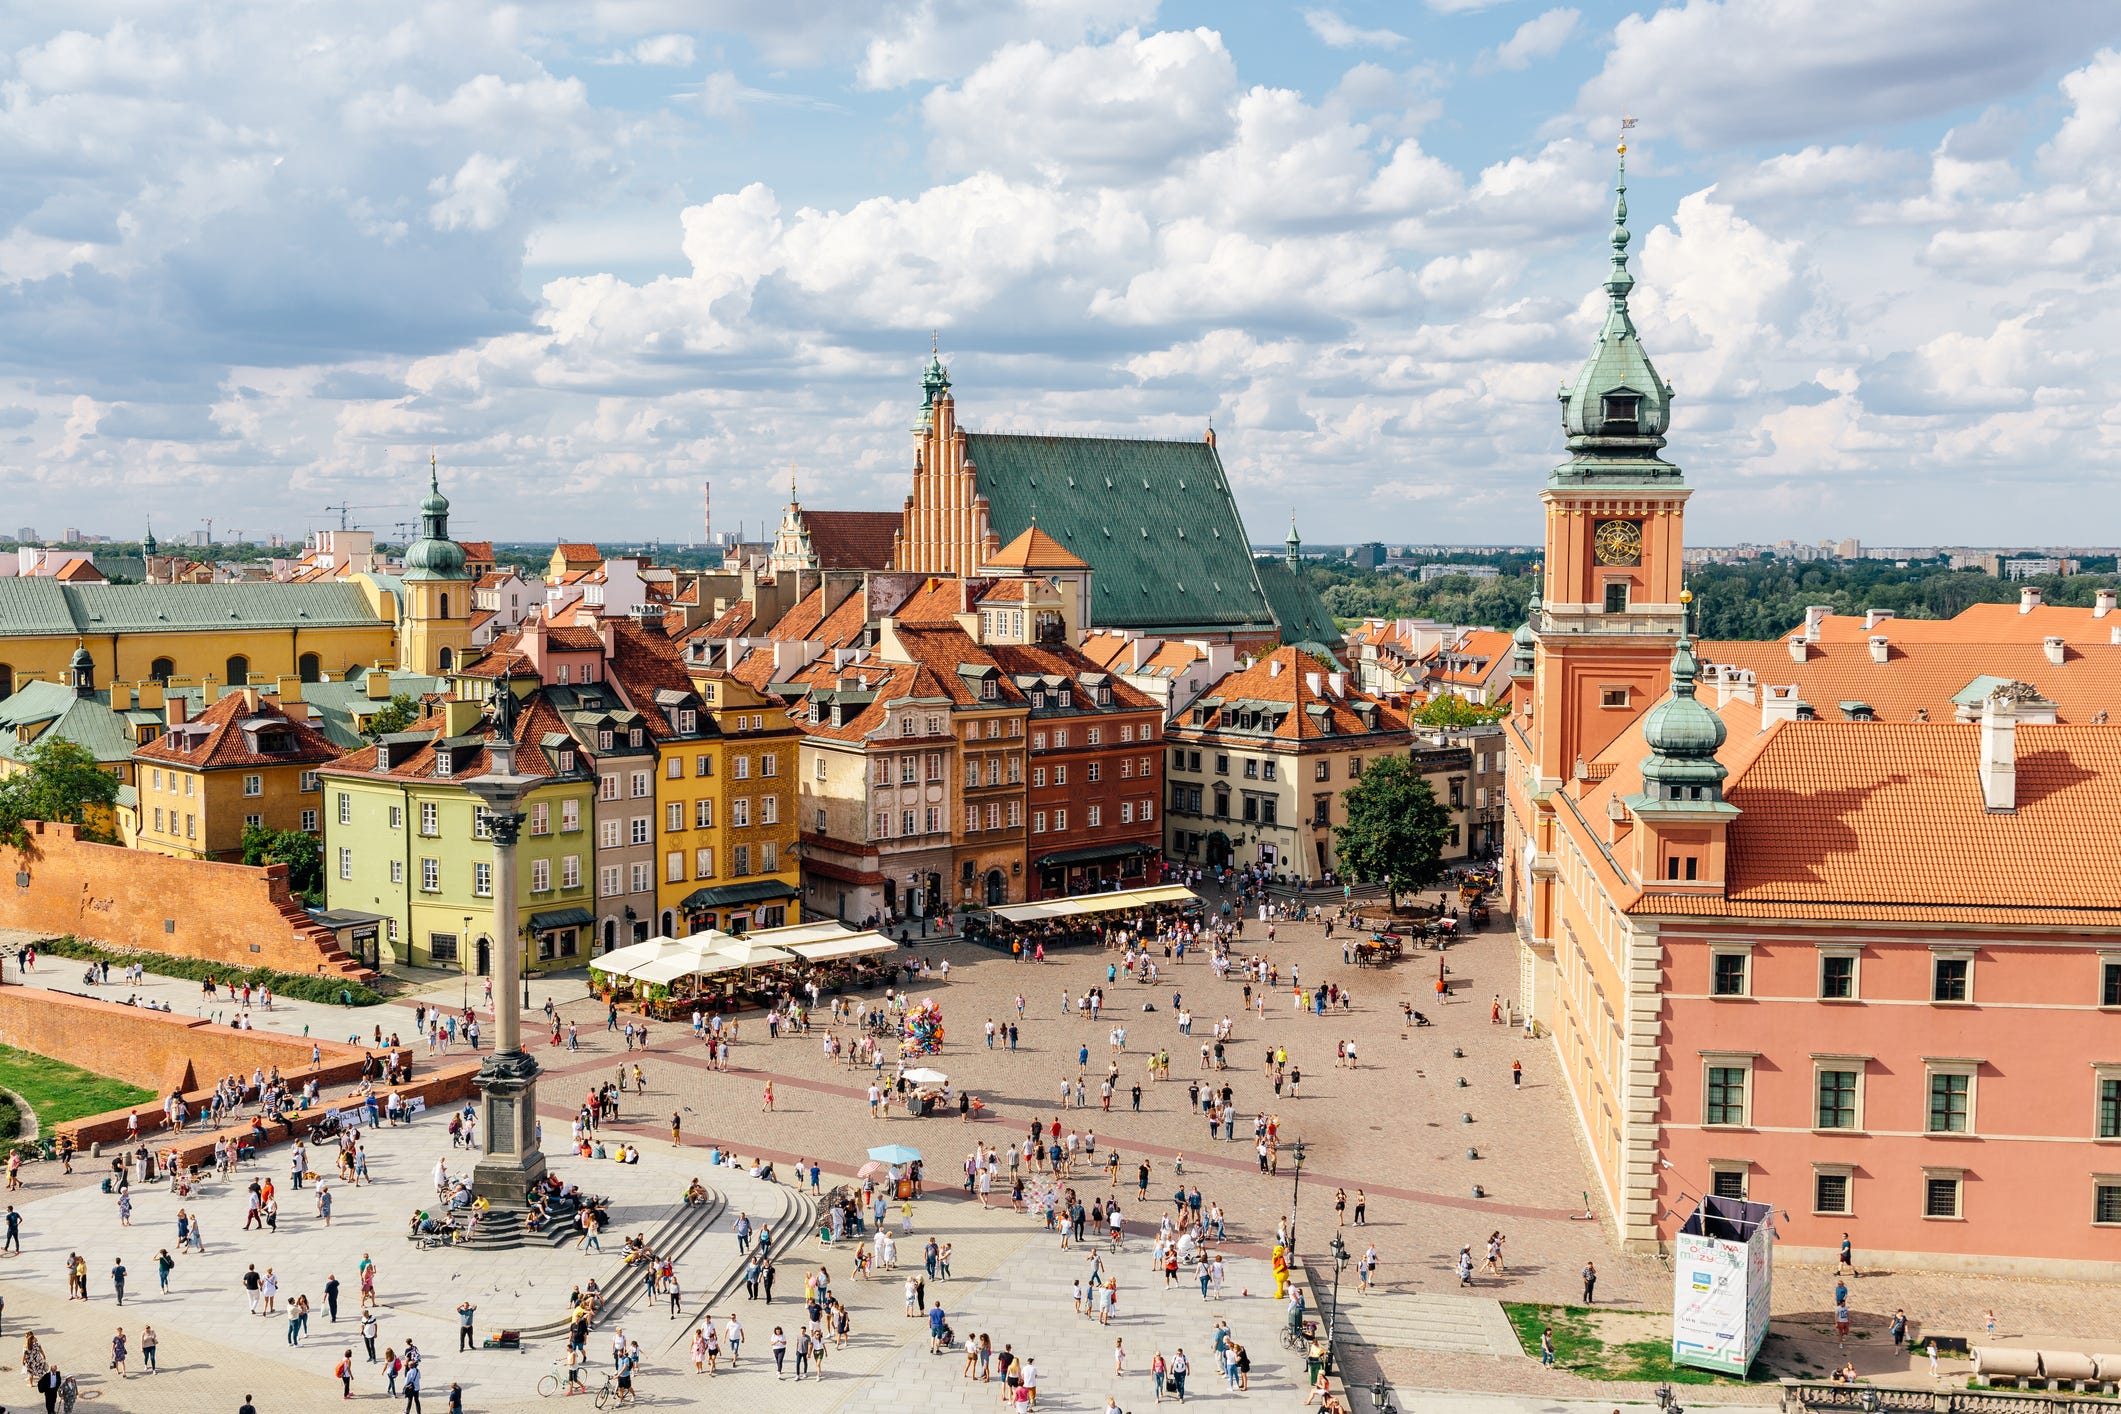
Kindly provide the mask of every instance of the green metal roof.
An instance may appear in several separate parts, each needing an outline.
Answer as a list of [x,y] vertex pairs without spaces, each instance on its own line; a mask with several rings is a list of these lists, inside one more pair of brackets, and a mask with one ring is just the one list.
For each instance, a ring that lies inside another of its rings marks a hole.
[[1321,645],[1337,645],[1343,640],[1340,630],[1315,590],[1282,559],[1255,559],[1254,568],[1278,627],[1282,641],[1290,644],[1313,643]]
[[[359,749],[369,744],[353,727],[356,708],[363,716],[386,705],[389,700],[375,701],[367,697],[365,677],[376,669],[370,668],[358,675],[364,680],[303,684],[303,698],[312,708],[311,724],[334,744],[348,751]],[[392,695],[403,694],[418,698],[425,694],[443,691],[447,684],[442,678],[405,671],[394,670],[387,673]]]
[[697,889],[680,901],[680,906],[688,910],[729,907],[788,898],[799,897],[799,889],[775,878],[754,881]]
[[[17,761],[34,741],[26,744],[17,740],[20,726],[37,726],[36,740],[48,735],[71,741],[89,750],[99,763],[129,760],[136,742],[129,715],[112,711],[106,691],[86,698],[78,697],[71,686],[47,681],[34,681],[25,683],[0,703],[0,755]],[[194,694],[171,694],[185,696],[197,706],[198,697]],[[155,712],[152,719],[160,721],[163,714]]]
[[973,433],[966,440],[980,492],[988,498],[993,529],[1005,544],[1036,524],[1093,567],[1091,621],[1095,626],[1146,630],[1268,628],[1276,623],[1273,609],[1255,571],[1247,537],[1215,450],[1209,443]]
[[92,636],[97,634],[208,631],[235,628],[302,628],[362,626],[380,623],[359,586],[344,582],[304,584],[259,583],[152,586],[148,585],[62,584],[45,577],[0,577],[0,636]]

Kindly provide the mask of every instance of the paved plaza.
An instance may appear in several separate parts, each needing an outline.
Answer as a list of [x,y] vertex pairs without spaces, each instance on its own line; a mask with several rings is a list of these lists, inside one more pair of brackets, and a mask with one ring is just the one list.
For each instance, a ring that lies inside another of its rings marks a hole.
[[[1296,1407],[1302,1372],[1287,1367],[1264,1257],[1297,1187],[1290,1140],[1305,1139],[1298,1244],[1321,1302],[1330,1284],[1336,1190],[1349,1198],[1342,1235],[1355,1257],[1377,1249],[1376,1290],[1346,1303],[1346,1375],[1360,1388],[1381,1372],[1396,1382],[1401,1406],[1450,1407],[1422,1390],[1502,1390],[1515,1408],[1564,1408],[1572,1395],[1608,1408],[1647,1396],[1639,1387],[1591,1384],[1516,1354],[1495,1301],[1575,1301],[1584,1262],[1597,1262],[1601,1306],[1668,1311],[1670,1274],[1653,1260],[1614,1250],[1605,1213],[1584,1218],[1588,1172],[1547,1044],[1490,1021],[1491,1002],[1514,989],[1515,953],[1507,932],[1475,933],[1442,955],[1417,951],[1390,970],[1353,968],[1316,924],[1248,924],[1241,948],[1351,992],[1353,1007],[1318,1017],[1291,1007],[1286,986],[1261,1011],[1199,958],[1160,959],[1154,984],[1106,975],[1117,954],[1076,948],[1035,964],[941,938],[903,950],[930,970],[910,990],[942,1005],[948,1040],[934,1063],[982,1101],[981,1119],[868,1117],[868,1071],[825,1054],[825,1028],[771,1039],[761,1014],[744,1013],[729,1072],[715,1072],[687,1026],[656,1024],[648,1051],[629,1055],[579,975],[533,981],[532,1008],[550,998],[579,1033],[578,1049],[553,1048],[532,1016],[547,1150],[560,1174],[614,1198],[606,1253],[418,1251],[402,1237],[408,1215],[429,1197],[435,1160],[469,1166],[437,1116],[368,1137],[372,1186],[340,1189],[328,1231],[309,1191],[290,1192],[286,1149],[267,1150],[253,1170],[280,1185],[281,1231],[243,1233],[242,1184],[215,1184],[187,1208],[206,1217],[207,1254],[180,1258],[167,1296],[156,1290],[154,1253],[175,1246],[175,1198],[143,1187],[126,1230],[85,1159],[74,1182],[42,1163],[27,1170],[22,1257],[0,1257],[1,1337],[31,1324],[104,1409],[232,1411],[247,1391],[265,1414],[337,1398],[330,1371],[342,1349],[354,1349],[360,1398],[383,1397],[352,1324],[363,1252],[379,1264],[380,1344],[426,1351],[429,1402],[461,1380],[470,1410],[523,1407],[561,1346],[544,1336],[519,1352],[456,1353],[456,1305],[473,1300],[478,1331],[556,1321],[575,1282],[612,1279],[624,1234],[664,1232],[687,1180],[699,1176],[716,1194],[711,1231],[685,1233],[680,1319],[640,1298],[617,1318],[647,1353],[642,1388],[654,1403],[740,1396],[785,1409],[969,1407],[996,1393],[961,1380],[962,1357],[927,1355],[924,1323],[906,1319],[898,1280],[854,1281],[849,1251],[788,1230],[781,1293],[800,1296],[803,1272],[823,1267],[853,1314],[853,1339],[818,1382],[774,1381],[765,1358],[766,1308],[743,1300],[731,1223],[738,1210],[787,1225],[814,1212],[806,1195],[706,1163],[709,1147],[775,1162],[784,1181],[800,1157],[821,1162],[826,1188],[849,1178],[871,1144],[912,1143],[928,1157],[931,1197],[916,1207],[914,1248],[931,1234],[956,1248],[943,1300],[956,1332],[982,1332],[1039,1360],[1041,1405],[1099,1414],[1109,1393],[1131,1413],[1152,1400],[1145,1368],[1155,1349],[1187,1349],[1202,1397],[1226,1399],[1209,1354],[1219,1318],[1254,1355],[1251,1399]],[[1122,1315],[1106,1330],[1071,1312],[1068,1285],[1085,1267],[1026,1218],[948,1190],[974,1142],[1007,1143],[1054,1117],[1121,1155],[1116,1187],[1101,1171],[1076,1179],[1085,1196],[1121,1196],[1137,1237],[1117,1259]],[[1968,1329],[1992,1306],[2016,1336],[2078,1331],[2112,1296],[2071,1284],[1882,1273],[1854,1283],[1859,1329],[1901,1306],[1934,1329]],[[1184,1283],[1167,1293],[1147,1269],[1147,1236],[1181,1180],[1226,1211],[1230,1276],[1220,1303]],[[364,1040],[378,1027],[411,1038],[413,1000],[482,1002],[482,982],[429,975],[388,1006],[354,1011],[286,1001],[252,1018],[260,1028]],[[576,1104],[623,1063],[644,1068],[647,1094],[627,1093],[606,1133],[640,1145],[639,1166],[576,1159],[562,1152]],[[1776,1275],[1777,1338],[1798,1350],[1831,1304],[1831,1273],[1783,1265]],[[739,1311],[751,1342],[737,1374],[694,1375],[684,1341],[703,1312]],[[287,1344],[287,1322],[249,1315],[238,1282],[253,1261],[316,1308],[301,1347]],[[104,1366],[120,1321],[154,1323],[168,1374],[118,1383]],[[1236,1140],[1210,1139],[1187,1086],[1213,1077],[1244,1115]],[[137,991],[183,1015],[217,1011],[191,983],[152,977]],[[1451,1264],[1503,1232],[1506,1266],[1461,1290]],[[1278,1173],[1259,1172],[1249,1117],[1276,1114],[1283,1142]],[[1202,1071],[1200,1045],[1223,1015],[1235,1022],[1225,1072]],[[77,1248],[89,1260],[91,1301],[65,1302],[60,1262]],[[1302,1088],[1277,1095],[1262,1065],[1269,1046],[1286,1047]],[[30,983],[79,989],[79,966],[50,958]],[[1107,988],[1101,1019],[1062,1007],[1094,984]],[[129,1268],[126,1311],[117,1311],[107,1275],[115,1257]],[[1759,1401],[1757,1388],[1693,1390],[1695,1400]],[[341,1280],[341,1323],[327,1320],[321,1284]],[[1868,1345],[1852,1352],[1866,1374],[1894,1375]],[[1109,1113],[1097,1097],[1111,1064],[1120,1068]],[[1168,1049],[1170,1079],[1152,1080],[1148,1060]],[[1433,1026],[1407,1027],[1402,1002],[1426,1012]],[[1113,1340],[1125,1341],[1128,1374],[1113,1375]],[[1335,1064],[1343,1041],[1356,1043],[1358,1068]],[[590,1352],[608,1351],[609,1320],[591,1334]],[[986,1020],[1019,1033],[985,1045]],[[1439,965],[1449,969],[1450,999],[1434,994]],[[1193,1035],[1179,1034],[1177,1006],[1192,1009]],[[1140,1162],[1152,1171],[1146,1198],[1136,1197]],[[1080,1076],[1090,1103],[1071,1103]]]

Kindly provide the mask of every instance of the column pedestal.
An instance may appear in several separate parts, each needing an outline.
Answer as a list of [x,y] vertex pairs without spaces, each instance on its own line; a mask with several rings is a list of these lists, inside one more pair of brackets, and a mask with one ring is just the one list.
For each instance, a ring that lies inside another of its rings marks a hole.
[[525,1193],[546,1175],[546,1159],[535,1142],[537,1061],[522,1051],[489,1055],[475,1080],[481,1093],[482,1154],[472,1174],[473,1191],[497,1209],[520,1210],[525,1206]]

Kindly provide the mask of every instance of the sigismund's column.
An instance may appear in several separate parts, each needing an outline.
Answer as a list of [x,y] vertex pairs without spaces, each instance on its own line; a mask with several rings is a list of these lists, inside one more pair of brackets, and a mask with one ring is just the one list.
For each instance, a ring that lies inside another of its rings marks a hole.
[[506,680],[497,683],[489,772],[464,783],[486,808],[494,847],[495,1045],[475,1079],[480,1093],[482,1152],[473,1174],[473,1191],[497,1209],[523,1209],[528,1188],[545,1177],[546,1162],[536,1140],[536,1083],[541,1067],[522,1045],[522,1013],[515,981],[523,966],[523,941],[517,920],[516,848],[525,818],[522,799],[539,778],[518,775],[515,768],[515,695]]

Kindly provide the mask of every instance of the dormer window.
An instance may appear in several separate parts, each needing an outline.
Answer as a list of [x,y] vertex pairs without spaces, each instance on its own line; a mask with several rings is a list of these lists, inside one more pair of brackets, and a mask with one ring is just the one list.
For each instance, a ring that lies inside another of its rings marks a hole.
[[642,732],[639,727],[629,729],[628,735],[629,747],[639,748],[642,744]]
[[575,769],[575,752],[570,749],[563,749],[558,752],[557,769],[561,774],[571,774]]
[[[982,681],[980,687],[980,698],[987,701],[998,700],[998,681],[990,677]],[[1066,706],[1065,694],[1063,694],[1062,706]]]
[[1603,430],[1607,432],[1633,433],[1639,429],[1640,395],[1626,391],[1607,393],[1603,399]]
[[1031,705],[1034,710],[1043,710],[1046,705],[1046,694],[1041,690],[1034,690],[1031,694]]
[[451,752],[445,750],[436,752],[435,763],[435,774],[439,777],[448,777],[453,775],[453,756]]
[[697,728],[697,712],[687,709],[678,713],[678,725],[681,732],[688,735],[694,733]]
[[599,730],[598,735],[598,747],[600,751],[608,752],[613,748],[614,740],[614,733],[610,730]]
[[1064,686],[1057,692],[1057,705],[1062,708],[1070,708],[1072,704],[1072,691]]

